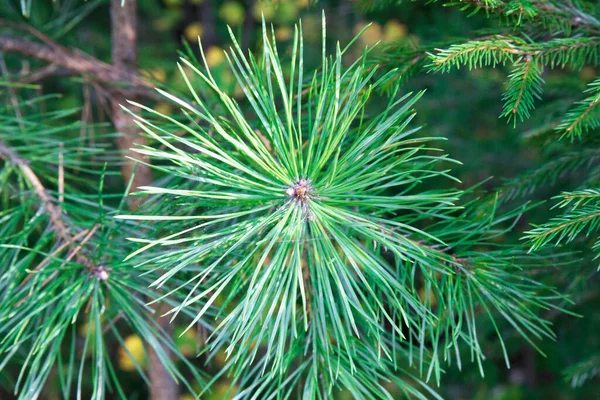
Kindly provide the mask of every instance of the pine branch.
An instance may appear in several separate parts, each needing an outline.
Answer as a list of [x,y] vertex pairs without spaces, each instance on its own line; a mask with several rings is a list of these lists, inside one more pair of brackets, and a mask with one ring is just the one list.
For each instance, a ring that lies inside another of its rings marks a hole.
[[43,208],[47,213],[59,239],[65,243],[69,243],[69,247],[73,247],[73,252],[78,262],[87,267],[92,271],[96,270],[94,263],[86,256],[80,252],[80,246],[76,246],[76,242],[71,234],[67,225],[63,220],[62,213],[60,209],[56,206],[45,188],[33,170],[29,167],[28,162],[19,156],[10,148],[0,142],[0,157],[8,161],[19,169],[25,178],[33,188],[34,192],[41,202]]
[[570,382],[572,388],[578,388],[600,378],[600,355],[595,354],[580,362],[567,368],[564,372],[565,379]]
[[578,103],[568,111],[560,125],[555,129],[562,132],[572,140],[576,137],[580,138],[584,132],[600,127],[600,116],[597,111],[597,107],[600,103],[600,78],[597,78],[589,84],[586,93],[591,93],[591,96]]
[[534,99],[540,99],[541,97],[543,79],[541,77],[542,70],[539,65],[537,60],[528,55],[516,62],[513,66],[513,70],[509,76],[508,87],[503,96],[504,103],[502,117],[507,117],[509,121],[513,118],[515,126],[518,117],[521,121],[530,116],[530,112],[534,107]]
[[534,251],[543,247],[552,241],[556,246],[563,242],[566,243],[572,242],[579,234],[584,233],[588,235],[596,229],[600,224],[600,207],[586,206],[577,207],[565,212],[561,216],[553,218],[548,222],[544,224],[536,226],[531,230],[525,232],[524,239],[529,241],[531,245],[530,251]]
[[[594,17],[586,13],[569,2],[556,4],[547,0],[525,0],[515,1],[493,0],[444,0],[446,5],[459,7],[463,11],[470,11],[469,17],[483,10],[488,16],[495,15],[515,26],[528,25],[549,29],[553,32],[565,32],[569,34],[574,27],[590,33],[596,34],[600,33],[600,22]],[[440,0],[432,0],[436,2]]]
[[[202,308],[188,327],[199,321],[219,298],[225,299],[217,314],[217,329],[207,341],[208,355],[223,350],[229,357],[225,369],[240,387],[238,398],[287,396],[295,388],[307,397],[331,395],[333,387],[345,387],[357,398],[385,398],[387,393],[380,379],[396,380],[389,372],[397,368],[418,347],[414,362],[425,379],[440,379],[442,361],[454,359],[460,364],[459,344],[468,346],[481,369],[484,358],[476,328],[479,313],[487,315],[500,339],[503,329],[496,320],[500,317],[534,346],[537,339],[555,337],[548,323],[533,310],[556,308],[554,301],[563,298],[551,288],[520,274],[535,257],[527,257],[525,248],[499,245],[496,240],[513,227],[524,208],[504,216],[496,216],[497,201],[490,207],[460,213],[456,204],[464,193],[449,189],[426,189],[421,184],[428,179],[454,179],[439,163],[454,162],[427,145],[429,139],[412,135],[413,108],[420,95],[391,98],[386,107],[365,117],[372,93],[390,83],[392,72],[376,79],[366,56],[352,63],[343,63],[341,47],[329,57],[323,48],[321,72],[305,81],[301,27],[297,27],[290,64],[285,66],[263,24],[263,51],[258,59],[242,51],[232,32],[233,47],[227,54],[228,62],[256,118],[248,118],[239,103],[220,87],[203,56],[203,67],[183,58],[180,71],[194,102],[161,91],[181,112],[170,115],[135,102],[137,124],[158,144],[136,148],[171,179],[141,189],[158,201],[135,215],[123,215],[118,218],[149,223],[156,235],[134,240],[142,244],[129,257],[145,256],[168,271],[151,285],[157,288],[182,275],[188,282],[169,293],[184,292],[185,300],[168,312],[175,318],[194,304]],[[191,79],[201,80],[219,100],[218,114]]]

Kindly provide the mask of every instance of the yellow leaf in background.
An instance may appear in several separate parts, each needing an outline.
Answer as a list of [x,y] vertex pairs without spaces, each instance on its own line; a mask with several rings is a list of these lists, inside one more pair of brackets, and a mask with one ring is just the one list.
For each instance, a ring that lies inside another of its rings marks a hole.
[[274,1],[270,0],[260,0],[254,3],[252,12],[255,19],[261,21],[263,14],[265,21],[272,21],[275,15],[276,10],[275,9]]
[[336,400],[351,400],[353,399],[352,392],[351,392],[347,389],[341,389],[338,393],[336,397]]
[[[143,367],[145,365],[146,357],[142,341],[139,336],[133,334],[126,337],[124,341],[125,348],[121,347],[118,350],[117,359],[118,357],[118,364],[121,370],[128,371],[133,371],[136,369],[133,361],[131,358],[132,356],[137,364]],[[131,355],[131,357],[127,352],[128,350]]]
[[167,104],[168,103],[161,102],[154,106],[155,111],[156,111],[165,115],[169,115],[171,114],[173,110],[171,105]]
[[93,321],[90,325],[86,322],[79,327],[78,331],[79,335],[84,337],[87,336],[88,332],[88,330],[90,331],[89,333],[93,335],[95,330],[94,326],[95,326],[94,322]]
[[160,82],[165,82],[167,77],[165,70],[161,68],[155,68],[150,71],[152,77]]
[[295,0],[296,7],[300,9],[306,8],[310,6],[311,2],[311,0]]
[[309,14],[302,18],[302,27],[304,39],[307,42],[317,42],[321,40],[321,20],[314,15]]
[[198,37],[202,35],[204,30],[203,26],[199,23],[195,22],[190,24],[186,27],[184,31],[184,35],[188,41],[193,42],[197,42],[198,38]]
[[383,30],[384,32],[384,42],[392,42],[400,39],[406,36],[408,32],[406,25],[402,24],[396,20],[389,20],[385,25]]
[[[373,23],[360,35],[359,41],[365,45],[372,46],[381,40],[383,35],[382,28],[378,23]],[[353,31],[354,35],[357,35],[369,24],[365,23],[357,23],[354,27]]]
[[190,394],[181,394],[183,395],[179,396],[179,400],[197,400],[195,399],[197,398]]
[[232,26],[238,26],[242,25],[245,18],[245,9],[240,3],[232,1],[227,1],[222,4],[219,10],[219,17],[229,25]]
[[226,69],[225,71],[224,69],[220,75],[220,79],[223,84],[227,86],[231,85],[235,80],[235,76],[233,74],[230,70]]
[[585,66],[581,71],[579,75],[581,79],[585,81],[591,81],[595,79],[597,75],[596,71],[593,67],[589,66]]
[[285,41],[290,40],[293,36],[294,32],[292,28],[288,26],[282,26],[277,28],[276,27],[275,33],[276,39],[280,41]]
[[245,95],[245,94],[243,90],[240,85],[236,84],[234,88],[233,98],[240,99],[244,97]]
[[212,68],[221,64],[226,60],[225,55],[223,49],[217,46],[210,46],[207,50],[205,54],[208,66]]
[[424,302],[427,300],[431,307],[435,307],[437,304],[437,299],[435,295],[432,291],[425,291],[425,287],[418,290],[418,295],[422,302]]
[[226,364],[227,360],[227,355],[225,351],[224,350],[221,350],[217,351],[213,358],[213,360],[217,367],[221,368],[222,367]]

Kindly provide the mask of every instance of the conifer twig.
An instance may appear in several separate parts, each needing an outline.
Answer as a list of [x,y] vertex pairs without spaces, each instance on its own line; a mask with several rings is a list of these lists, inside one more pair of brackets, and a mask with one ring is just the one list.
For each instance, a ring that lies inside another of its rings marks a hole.
[[[42,206],[50,219],[52,226],[60,240],[71,245],[76,241],[69,231],[67,224],[63,221],[61,210],[53,203],[52,199],[47,190],[43,185],[38,177],[29,165],[27,161],[14,152],[14,150],[0,143],[0,158],[6,160],[18,168],[24,177],[31,185],[37,197],[41,200]],[[93,262],[83,254],[75,251],[77,262],[85,266],[91,270],[95,268]]]

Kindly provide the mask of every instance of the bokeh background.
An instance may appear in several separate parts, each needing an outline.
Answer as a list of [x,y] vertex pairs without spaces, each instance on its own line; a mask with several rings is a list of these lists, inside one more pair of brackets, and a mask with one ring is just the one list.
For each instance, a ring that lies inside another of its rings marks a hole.
[[[378,44],[373,53],[386,69],[395,67],[394,53],[402,46],[432,46],[460,38],[469,38],[496,26],[497,21],[488,19],[484,13],[469,17],[456,8],[420,1],[386,2],[382,7],[371,7],[370,2],[289,0],[270,1],[166,0],[138,0],[139,65],[143,75],[173,92],[186,92],[185,84],[175,66],[181,52],[198,54],[198,36],[217,81],[237,97],[242,97],[222,51],[231,44],[227,25],[245,48],[258,49],[262,17],[273,27],[282,52],[289,52],[295,24],[301,17],[308,65],[316,66],[320,59],[322,9],[326,13],[329,47],[338,41],[345,44],[370,23],[352,51],[359,57],[364,47]],[[506,185],[516,176],[540,165],[553,155],[553,143],[537,139],[536,133],[545,123],[542,102],[533,118],[516,127],[498,118],[507,71],[500,69],[459,70],[445,75],[416,71],[404,84],[402,92],[428,90],[417,107],[419,123],[427,136],[443,136],[449,140],[439,144],[464,165],[454,170],[465,186],[481,183],[489,190]],[[600,347],[600,315],[597,311],[598,291],[576,296],[597,277],[573,279],[579,266],[575,264],[548,272],[552,279],[565,292],[573,293],[578,304],[571,310],[584,316],[580,318],[554,313],[545,316],[555,324],[557,342],[543,341],[540,346],[546,356],[537,352],[516,334],[506,337],[512,366],[506,369],[500,347],[491,329],[480,333],[487,338],[484,351],[488,355],[483,378],[475,364],[465,364],[461,370],[449,365],[437,391],[448,399],[522,400],[529,399],[600,399],[598,382],[574,388],[565,376],[565,369]],[[0,18],[30,23],[68,47],[77,48],[102,60],[110,61],[110,23],[108,2],[104,0],[37,1],[28,21],[20,15],[18,0],[0,0]],[[35,90],[41,93],[59,93],[61,97],[48,102],[47,107],[56,109],[78,107],[82,110],[76,117],[87,123],[100,125],[94,129],[109,130],[106,113],[94,90],[76,77],[54,77]],[[590,66],[578,71],[550,71],[543,76],[546,81],[545,102],[564,102],[566,108],[599,72]],[[131,399],[147,398],[146,389],[124,349],[116,343],[113,352],[126,392],[133,393]],[[543,200],[572,186],[579,178],[575,175],[562,178],[524,198],[515,198],[515,202]],[[547,220],[551,213],[547,204],[538,207],[519,222],[512,236],[502,240],[517,240],[529,223]],[[202,335],[192,329],[176,340],[180,350],[192,360],[202,344]],[[147,362],[140,338],[130,334],[124,338],[129,352],[143,365]],[[7,72],[16,74],[24,68],[35,68],[14,54],[5,54]],[[211,400],[227,399],[228,380],[223,377],[204,398]],[[211,374],[225,364],[225,354],[218,354],[206,366],[204,356],[194,361]],[[1,389],[10,384],[10,375],[0,374],[0,400],[11,399],[11,394]],[[45,399],[58,399],[60,393],[51,376]],[[170,104],[158,101],[151,104],[165,115],[173,111]],[[93,327],[83,324],[78,329],[82,335]],[[339,392],[335,398],[349,399],[349,393]],[[117,192],[123,185],[115,179],[112,184]],[[192,398],[183,393],[180,400]]]

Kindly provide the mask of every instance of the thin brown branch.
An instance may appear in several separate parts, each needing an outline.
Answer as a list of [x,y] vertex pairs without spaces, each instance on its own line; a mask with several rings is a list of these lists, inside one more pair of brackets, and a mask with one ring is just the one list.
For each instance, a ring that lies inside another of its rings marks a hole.
[[[50,222],[59,240],[65,242],[73,244],[74,238],[69,231],[67,224],[64,222],[61,209],[55,205],[50,195],[26,160],[22,158],[10,148],[0,142],[0,158],[6,160],[19,169],[23,176],[31,186],[35,194],[40,200],[44,209],[50,220]],[[83,254],[76,252],[76,261],[91,270],[94,269],[94,264],[88,257]]]
[[87,234],[90,231],[86,229],[73,236],[70,241],[64,242],[58,246],[55,250],[46,257],[30,272],[28,276],[26,276],[20,284],[20,286],[24,286],[26,282],[32,278],[36,272],[43,268],[55,257],[68,247],[70,246]]
[[22,75],[18,78],[18,82],[28,84],[37,82],[41,81],[45,79],[52,78],[59,76],[68,76],[73,75],[73,72],[64,68],[61,68],[53,64],[48,65]]
[[597,106],[600,104],[600,96],[599,98],[589,104],[589,105],[583,113],[576,118],[573,122],[566,130],[566,132],[571,132],[575,127],[579,125],[584,118]]
[[60,66],[83,75],[90,75],[101,81],[110,82],[125,82],[142,86],[147,84],[134,74],[129,73],[87,55],[79,54],[68,50],[68,49],[57,44],[53,47],[26,39],[0,35],[0,49],[7,52],[17,52],[23,55],[46,61],[57,66]]
[[56,232],[60,239],[66,242],[71,241],[72,237],[65,223],[63,222],[60,209],[55,206],[49,194],[37,176],[30,167],[27,161],[20,157],[10,148],[0,143],[0,158],[8,161],[19,169],[22,174],[32,187],[34,192],[41,201],[47,213]]
[[[59,67],[65,69],[71,73],[81,75],[88,80],[100,82],[112,91],[121,93],[127,97],[142,97],[156,99],[160,98],[154,90],[153,85],[140,77],[135,69],[125,69],[117,64],[113,65],[106,63],[80,51],[73,51],[63,46],[30,27],[26,26],[21,28],[45,40],[43,44],[29,39],[4,35],[0,35],[0,51],[9,52],[16,52],[26,56],[50,63],[50,69],[38,71],[38,75],[22,77],[27,81],[31,82],[48,77],[57,72]],[[0,26],[7,23],[0,19]]]

